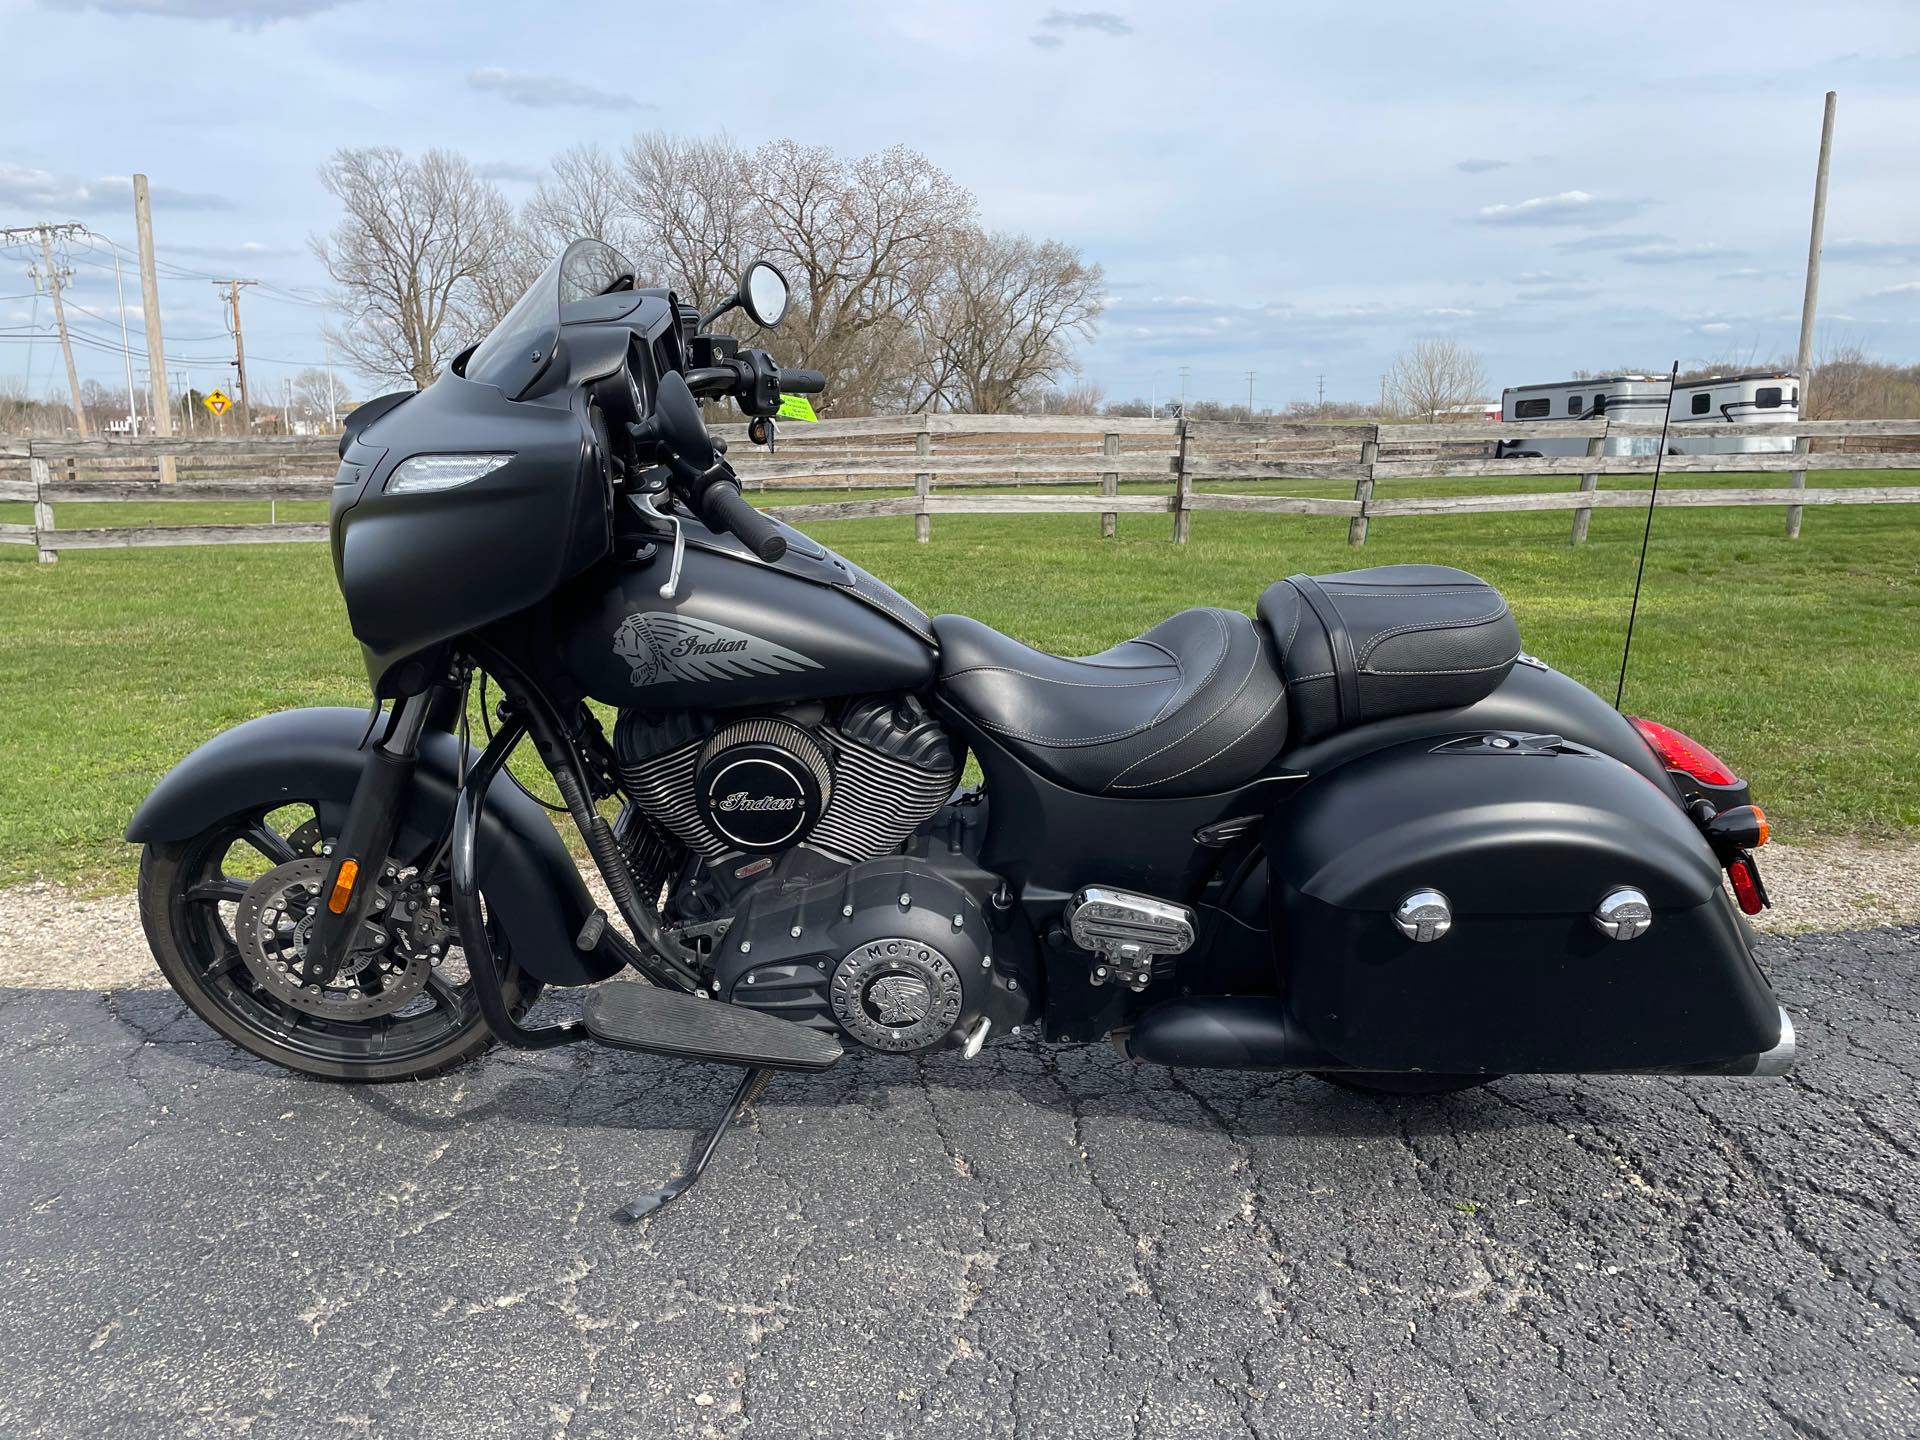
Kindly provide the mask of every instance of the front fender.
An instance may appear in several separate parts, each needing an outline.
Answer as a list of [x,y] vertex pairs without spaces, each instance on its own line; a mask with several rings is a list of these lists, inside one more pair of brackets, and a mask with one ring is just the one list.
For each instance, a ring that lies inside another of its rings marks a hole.
[[[368,729],[367,712],[348,708],[307,708],[263,716],[221,733],[186,756],[157,784],[130,820],[125,837],[132,843],[183,841],[236,812],[308,801],[344,816],[364,764],[360,744]],[[542,807],[513,786],[494,786],[487,797],[480,837],[479,878],[490,911],[510,941],[512,957],[526,972],[548,984],[578,985],[603,979],[620,968],[620,962],[600,951],[582,953],[573,942],[594,906],[577,868]],[[422,735],[417,769],[395,850],[415,854],[446,832],[455,798],[461,741],[449,732],[431,730]]]

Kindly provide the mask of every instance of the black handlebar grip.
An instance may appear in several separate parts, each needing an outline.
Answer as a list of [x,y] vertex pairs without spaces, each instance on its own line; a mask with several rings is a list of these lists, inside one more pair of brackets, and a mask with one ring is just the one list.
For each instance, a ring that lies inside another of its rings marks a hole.
[[818,394],[826,389],[826,378],[821,371],[782,368],[779,372],[780,389],[784,393]]
[[783,557],[788,547],[786,539],[774,522],[743,499],[737,487],[728,481],[714,481],[707,486],[700,500],[701,514],[710,528],[730,532],[762,561],[772,563]]

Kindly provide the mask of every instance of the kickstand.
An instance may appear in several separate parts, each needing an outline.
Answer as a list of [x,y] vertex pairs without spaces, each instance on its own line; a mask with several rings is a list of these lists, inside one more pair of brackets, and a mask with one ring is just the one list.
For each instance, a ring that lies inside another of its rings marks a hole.
[[667,1205],[684,1193],[700,1178],[730,1126],[763,1092],[771,1078],[771,1070],[750,1067],[745,1073],[729,1101],[727,1109],[696,1147],[684,1172],[664,1186],[638,1197],[615,1211],[610,1218],[623,1223],[632,1223]]

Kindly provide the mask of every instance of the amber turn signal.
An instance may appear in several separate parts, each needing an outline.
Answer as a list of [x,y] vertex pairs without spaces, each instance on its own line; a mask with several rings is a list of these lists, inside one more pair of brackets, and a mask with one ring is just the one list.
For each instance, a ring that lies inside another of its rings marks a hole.
[[348,859],[341,862],[326,905],[331,913],[340,914],[346,910],[351,899],[359,868],[356,860]]
[[1750,850],[1765,845],[1770,837],[1770,827],[1764,812],[1756,805],[1744,805],[1721,812],[1708,821],[1705,828],[1708,837],[1715,845],[1724,849]]

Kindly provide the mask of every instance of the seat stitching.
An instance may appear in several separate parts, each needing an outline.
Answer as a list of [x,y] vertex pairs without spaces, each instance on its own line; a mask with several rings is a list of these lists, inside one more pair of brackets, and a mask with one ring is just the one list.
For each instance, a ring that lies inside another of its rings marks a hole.
[[1469,618],[1439,620],[1407,624],[1391,628],[1374,635],[1357,659],[1356,664],[1363,669],[1374,650],[1385,640],[1399,635],[1439,629],[1463,629],[1492,623],[1510,612],[1504,603],[1497,610]]
[[1015,739],[1054,748],[1084,748],[1130,738],[1152,728],[1157,719],[1131,729],[1107,735],[1073,739],[1038,735],[1001,725],[969,712],[971,718],[985,728]]
[[1166,783],[1203,768],[1254,733],[1272,710],[1284,700],[1284,691],[1272,700],[1266,709],[1243,731],[1202,761],[1158,780],[1121,786],[1117,781],[1109,785],[1108,789],[1134,789],[1147,788]]
[[922,638],[937,645],[937,639],[932,631],[930,619],[916,620],[902,613],[879,593],[867,593],[856,578],[852,588],[854,596],[871,605],[879,607]]
[[1506,660],[1483,666],[1442,669],[1406,670],[1369,668],[1362,673],[1384,676],[1446,675],[1483,673],[1508,667],[1517,662],[1518,652]]
[[[1390,599],[1413,598],[1456,598],[1456,592],[1470,587],[1459,586],[1443,590],[1428,590],[1404,589],[1385,591],[1359,591],[1336,586],[1342,598],[1381,598]],[[1481,589],[1488,588],[1483,585],[1474,588]]]
[[[966,675],[984,672],[994,672],[1016,675],[1042,683],[1070,686],[1081,688],[1135,688],[1176,683],[1180,677],[1176,674],[1158,679],[1110,683],[1069,680],[1035,674],[1008,666],[980,665],[950,672],[942,678],[943,682],[950,682]],[[1118,671],[1124,667],[1110,667]]]
[[[1199,734],[1235,702],[1265,661],[1265,656],[1256,635],[1252,662],[1246,675],[1233,692],[1215,711],[1186,733],[1133,762],[1115,775],[1104,788],[1109,789],[1116,788],[1120,777]],[[1137,786],[1125,788],[1142,788]]]
[[1287,677],[1285,684],[1302,684],[1315,681],[1337,678],[1337,672],[1331,671],[1317,672],[1307,675]]
[[1289,583],[1288,588],[1294,597],[1292,622],[1286,640],[1281,643],[1280,650],[1283,659],[1290,650],[1299,628],[1302,612],[1306,608],[1297,590]]

